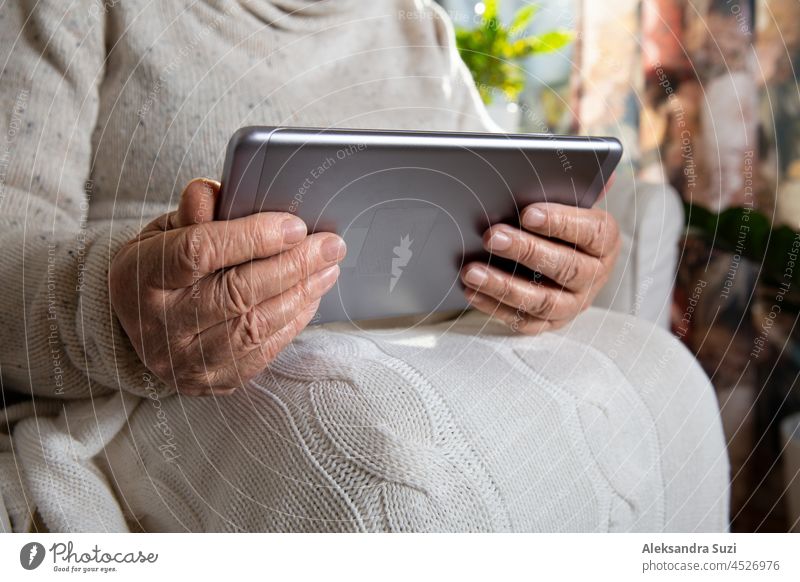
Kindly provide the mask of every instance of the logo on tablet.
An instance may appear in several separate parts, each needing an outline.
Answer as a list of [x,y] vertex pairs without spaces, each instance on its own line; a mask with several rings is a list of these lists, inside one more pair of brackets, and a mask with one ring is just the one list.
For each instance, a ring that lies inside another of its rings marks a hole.
[[20,562],[23,568],[27,570],[32,570],[40,566],[45,557],[45,549],[43,545],[37,542],[30,542],[23,546],[20,552]]
[[411,247],[413,241],[408,233],[401,238],[399,245],[393,248],[394,258],[392,259],[391,278],[389,291],[392,292],[403,273],[403,268],[407,266],[413,254]]

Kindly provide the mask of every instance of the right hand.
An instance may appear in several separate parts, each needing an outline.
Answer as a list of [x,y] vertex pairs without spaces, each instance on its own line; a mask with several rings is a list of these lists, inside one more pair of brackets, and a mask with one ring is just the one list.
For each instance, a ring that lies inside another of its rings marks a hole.
[[220,188],[217,182],[197,179],[190,182],[183,193],[177,210],[157,218],[116,253],[109,272],[110,299],[114,310],[142,362],[162,381],[186,395],[227,395],[268,366],[313,318],[322,296],[334,286],[339,274],[338,263],[344,258],[345,247],[343,239],[331,233],[307,234],[305,223],[291,214],[268,212],[228,221],[213,221],[214,200]]

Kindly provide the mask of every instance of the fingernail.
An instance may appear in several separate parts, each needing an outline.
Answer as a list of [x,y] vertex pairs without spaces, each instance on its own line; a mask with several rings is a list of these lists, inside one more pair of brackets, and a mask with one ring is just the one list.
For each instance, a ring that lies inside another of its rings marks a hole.
[[525,213],[523,217],[523,224],[525,227],[534,228],[540,227],[545,224],[546,218],[545,212],[537,208],[532,208]]
[[327,291],[335,284],[339,274],[339,269],[338,264],[323,270],[314,275],[314,284],[322,294]]
[[330,262],[338,261],[344,258],[346,251],[346,247],[344,241],[338,237],[330,237],[322,243],[321,253],[324,260]]
[[488,281],[488,275],[484,269],[479,267],[473,267],[468,270],[465,275],[465,281],[469,284],[475,286],[480,286]]
[[199,180],[203,186],[203,193],[206,195],[213,196],[214,192],[220,188],[220,184],[218,181],[208,178],[200,178]]
[[489,250],[502,251],[509,249],[512,245],[512,238],[507,233],[500,231],[494,231],[488,242]]
[[307,230],[304,222],[297,218],[289,218],[282,223],[283,240],[286,243],[292,244],[301,242],[305,238]]

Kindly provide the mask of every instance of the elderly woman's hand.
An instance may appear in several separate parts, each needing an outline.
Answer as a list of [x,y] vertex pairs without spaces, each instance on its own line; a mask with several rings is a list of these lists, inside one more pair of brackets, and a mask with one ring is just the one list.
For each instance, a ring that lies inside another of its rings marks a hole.
[[344,240],[333,234],[307,234],[304,222],[286,213],[261,213],[230,221],[213,221],[213,208],[219,184],[209,180],[194,180],[185,188],[178,210],[156,219],[114,256],[109,275],[110,298],[114,309],[141,360],[161,380],[186,395],[228,394],[267,366],[311,320],[322,296],[335,285],[345,250]]
[[494,255],[515,261],[546,277],[541,281],[530,280],[477,262],[466,264],[461,274],[467,299],[472,306],[505,322],[516,331],[528,334],[535,334],[562,327],[591,305],[598,292],[607,281],[620,250],[620,236],[616,222],[608,213],[597,209],[586,209],[556,204],[539,203],[527,207],[521,215],[522,229],[501,224],[492,226],[484,235],[484,247]]

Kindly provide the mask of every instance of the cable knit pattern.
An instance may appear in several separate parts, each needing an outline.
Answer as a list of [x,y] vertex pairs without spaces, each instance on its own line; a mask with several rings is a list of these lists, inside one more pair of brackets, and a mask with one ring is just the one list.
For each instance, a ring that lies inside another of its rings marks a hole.
[[[726,529],[726,458],[711,388],[693,358],[666,333],[626,317],[590,309],[566,331],[533,339],[516,336],[479,314],[414,330],[360,331],[342,324],[307,330],[272,366],[235,396],[215,401],[170,397],[155,407],[144,401],[129,418],[129,426],[108,444],[103,462],[133,527],[159,531],[208,530],[243,531],[710,531]],[[608,347],[623,329],[632,359],[616,362],[587,336]],[[668,367],[687,371],[651,385],[644,378],[665,353]],[[167,439],[156,425],[160,410],[176,436],[167,459],[163,454]],[[676,427],[690,438],[676,438]]]
[[[7,146],[0,159],[0,273],[5,286],[0,302],[0,370],[4,388],[35,395],[35,402],[4,409],[0,434],[0,530],[26,531],[37,522],[54,531],[206,531],[533,531],[718,530],[726,528],[726,458],[713,396],[704,374],[670,337],[628,318],[591,310],[563,332],[525,339],[474,313],[453,322],[380,332],[339,325],[308,329],[260,376],[229,399],[187,399],[171,393],[139,361],[109,305],[107,275],[113,254],[152,218],[175,207],[183,186],[195,176],[219,177],[228,137],[244,124],[481,131],[493,128],[455,47],[452,28],[440,9],[426,0],[270,0],[16,0],[0,10],[0,46],[2,50],[0,132]],[[648,375],[666,351],[671,374]]]

